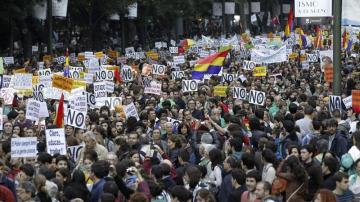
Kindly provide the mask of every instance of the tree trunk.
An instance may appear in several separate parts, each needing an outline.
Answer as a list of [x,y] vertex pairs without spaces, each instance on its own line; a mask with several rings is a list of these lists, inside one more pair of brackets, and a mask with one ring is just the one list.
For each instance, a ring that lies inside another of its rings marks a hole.
[[10,14],[10,30],[9,45],[9,55],[12,56],[13,56],[14,50],[14,25],[15,27],[14,22]]

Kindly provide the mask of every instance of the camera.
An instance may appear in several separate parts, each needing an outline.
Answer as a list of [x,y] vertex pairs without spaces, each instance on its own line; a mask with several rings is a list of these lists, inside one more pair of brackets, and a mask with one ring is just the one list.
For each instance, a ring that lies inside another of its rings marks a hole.
[[133,175],[137,172],[136,171],[134,168],[130,167],[131,168],[127,168],[126,173],[129,175]]

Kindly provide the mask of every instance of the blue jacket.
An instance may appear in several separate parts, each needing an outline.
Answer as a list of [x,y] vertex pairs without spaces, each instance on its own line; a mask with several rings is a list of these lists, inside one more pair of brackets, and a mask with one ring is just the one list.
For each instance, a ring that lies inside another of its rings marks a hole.
[[93,184],[91,192],[91,196],[90,201],[93,202],[98,202],[100,198],[103,191],[103,189],[105,182],[106,182],[104,178],[101,178],[103,179],[99,179],[101,180]]
[[348,147],[348,142],[347,137],[338,131],[335,135],[333,142],[332,140],[330,151],[335,153],[337,156],[337,157],[341,158],[343,154],[347,153],[349,148]]
[[231,172],[227,172],[229,173],[226,173],[221,184],[218,196],[218,201],[225,202],[227,202],[230,194],[233,190],[232,183],[231,181],[232,177]]

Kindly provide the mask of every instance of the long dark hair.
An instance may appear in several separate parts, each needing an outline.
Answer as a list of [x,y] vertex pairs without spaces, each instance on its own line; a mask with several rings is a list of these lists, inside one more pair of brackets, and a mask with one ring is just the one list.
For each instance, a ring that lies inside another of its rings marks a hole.
[[220,150],[216,148],[212,149],[209,153],[209,158],[211,162],[212,171],[215,167],[215,166],[220,165],[222,164],[223,160],[223,156],[221,150]]
[[300,182],[304,182],[307,178],[306,170],[305,169],[296,156],[290,156],[285,160],[286,164],[290,170],[291,173],[295,175],[296,180]]

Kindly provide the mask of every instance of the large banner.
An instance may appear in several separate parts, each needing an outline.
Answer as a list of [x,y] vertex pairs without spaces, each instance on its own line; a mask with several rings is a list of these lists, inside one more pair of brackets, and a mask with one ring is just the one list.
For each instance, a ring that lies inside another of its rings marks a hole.
[[348,25],[360,25],[360,13],[358,9],[360,8],[360,1],[358,0],[343,0],[342,3],[342,24],[343,26]]
[[282,62],[287,61],[286,48],[286,46],[282,46],[280,49],[274,50],[269,48],[265,48],[259,49],[258,50],[254,49],[251,51],[251,61],[256,62],[254,63],[260,64],[264,63],[267,64],[274,63],[278,63]]

